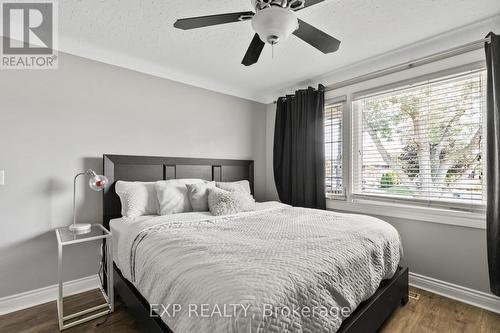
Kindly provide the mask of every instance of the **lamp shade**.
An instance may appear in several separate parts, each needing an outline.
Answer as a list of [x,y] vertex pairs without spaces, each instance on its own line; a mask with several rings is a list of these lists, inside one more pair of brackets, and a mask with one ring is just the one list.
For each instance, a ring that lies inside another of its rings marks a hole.
[[294,12],[286,8],[276,6],[272,6],[256,12],[252,20],[252,25],[254,29],[258,34],[261,40],[266,43],[275,44],[282,40],[284,40],[292,34],[298,27],[298,21]]
[[96,191],[100,191],[104,189],[105,187],[109,182],[109,181],[106,176],[96,174],[89,179],[89,186],[92,190]]

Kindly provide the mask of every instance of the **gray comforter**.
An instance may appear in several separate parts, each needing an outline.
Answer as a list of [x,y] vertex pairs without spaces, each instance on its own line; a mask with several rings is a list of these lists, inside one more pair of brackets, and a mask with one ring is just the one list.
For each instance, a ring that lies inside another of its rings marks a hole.
[[362,302],[373,295],[382,280],[393,276],[400,260],[401,247],[399,234],[391,225],[372,217],[292,207],[276,203],[266,203],[257,211],[222,217],[216,217],[193,213],[156,217],[135,222],[118,245],[117,263],[125,277],[132,282],[163,320],[175,333],[212,332],[334,332],[340,327],[342,320]]

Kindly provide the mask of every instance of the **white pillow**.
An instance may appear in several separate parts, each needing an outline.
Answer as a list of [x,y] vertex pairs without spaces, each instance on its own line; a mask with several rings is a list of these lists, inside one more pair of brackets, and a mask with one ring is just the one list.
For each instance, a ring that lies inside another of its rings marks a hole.
[[235,214],[240,212],[251,211],[255,210],[255,201],[251,195],[242,191],[226,191],[221,189],[215,188],[209,189],[208,202],[210,212],[214,215],[226,215]]
[[208,182],[192,184],[186,184],[189,200],[193,211],[198,212],[205,211],[209,211],[208,204],[208,192],[210,188],[215,188],[215,182],[211,181],[213,182]]
[[159,211],[159,205],[156,193],[154,182],[138,182],[116,181],[115,190],[121,201],[121,214],[125,217],[136,217],[144,215],[158,215]]
[[200,179],[171,179],[173,180],[160,181],[156,182],[155,185],[157,195],[160,208],[159,211],[161,215],[167,215],[193,211],[189,199],[186,184],[192,184],[203,183],[204,181]]
[[216,182],[216,186],[221,189],[228,191],[242,191],[246,193],[251,194],[250,184],[248,180],[240,180],[242,181],[228,182]]

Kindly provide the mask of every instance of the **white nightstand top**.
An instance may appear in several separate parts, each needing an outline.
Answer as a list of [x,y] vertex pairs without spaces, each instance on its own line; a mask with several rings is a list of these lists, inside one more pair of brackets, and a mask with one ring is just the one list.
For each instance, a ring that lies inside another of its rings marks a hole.
[[68,227],[56,228],[56,234],[57,240],[59,244],[64,245],[96,240],[101,239],[107,238],[112,234],[100,224],[92,224],[90,231],[84,233],[80,233],[72,232]]

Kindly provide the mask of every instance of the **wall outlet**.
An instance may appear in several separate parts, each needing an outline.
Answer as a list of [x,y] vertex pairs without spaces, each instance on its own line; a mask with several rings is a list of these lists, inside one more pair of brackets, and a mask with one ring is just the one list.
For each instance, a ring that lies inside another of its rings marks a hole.
[[0,170],[0,186],[3,185],[4,185],[5,173],[5,171],[4,170]]

